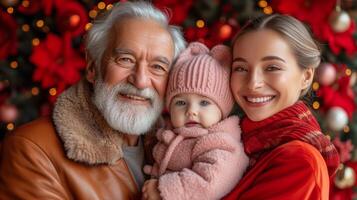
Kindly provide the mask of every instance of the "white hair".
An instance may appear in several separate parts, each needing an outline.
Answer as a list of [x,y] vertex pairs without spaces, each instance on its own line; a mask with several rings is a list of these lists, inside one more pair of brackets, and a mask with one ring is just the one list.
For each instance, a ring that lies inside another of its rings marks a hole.
[[185,48],[186,42],[179,27],[171,25],[169,25],[168,17],[164,13],[147,2],[141,1],[136,2],[119,2],[114,5],[112,9],[103,15],[102,18],[95,20],[86,37],[86,48],[89,55],[94,63],[96,71],[100,72],[100,68],[103,56],[106,49],[108,47],[110,31],[113,26],[122,20],[126,18],[140,18],[152,20],[162,25],[162,27],[166,28],[172,38],[174,45],[174,60],[178,57],[179,53]]
[[[151,88],[147,88],[140,90],[128,83],[120,83],[112,87],[107,84],[99,77],[94,84],[94,95],[92,99],[93,103],[97,106],[98,109],[103,115],[110,127],[122,133],[133,135],[142,135],[149,131],[154,124],[155,124],[161,113],[163,108],[163,102],[156,91]],[[150,105],[137,105],[118,99],[119,94],[130,94],[140,96],[150,100]]]

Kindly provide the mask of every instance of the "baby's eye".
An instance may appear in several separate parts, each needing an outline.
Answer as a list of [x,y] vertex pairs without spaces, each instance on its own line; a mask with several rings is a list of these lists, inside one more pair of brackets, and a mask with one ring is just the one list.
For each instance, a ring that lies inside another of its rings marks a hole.
[[209,101],[203,100],[201,102],[200,100],[200,105],[203,106],[207,106],[211,104]]
[[181,100],[179,100],[175,102],[175,105],[180,106],[182,106],[186,105],[186,102]]

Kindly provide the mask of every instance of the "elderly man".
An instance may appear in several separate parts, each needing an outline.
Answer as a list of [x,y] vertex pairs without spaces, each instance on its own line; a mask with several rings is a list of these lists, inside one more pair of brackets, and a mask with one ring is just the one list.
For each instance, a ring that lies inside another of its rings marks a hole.
[[86,45],[88,61],[86,78],[63,93],[56,102],[52,119],[44,118],[35,121],[21,127],[7,136],[3,142],[2,153],[0,163],[0,198],[5,199],[135,199],[140,198],[140,192],[144,179],[142,168],[144,160],[143,140],[139,136],[145,134],[154,125],[161,113],[169,70],[175,58],[185,46],[185,42],[180,31],[175,27],[168,25],[167,17],[160,11],[145,2],[127,2],[116,4],[112,10],[94,23],[86,38]]

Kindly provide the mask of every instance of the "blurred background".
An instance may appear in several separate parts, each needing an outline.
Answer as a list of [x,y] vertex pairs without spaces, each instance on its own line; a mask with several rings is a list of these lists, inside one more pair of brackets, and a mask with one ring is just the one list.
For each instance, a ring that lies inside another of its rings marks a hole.
[[[312,86],[313,92],[311,106],[314,111],[325,134],[332,140],[339,151],[342,163],[339,172],[331,182],[331,190],[330,199],[342,200],[357,199],[356,179],[357,165],[357,125],[356,100],[357,42],[356,22],[357,18],[357,0],[253,0],[152,0],[155,5],[169,14],[172,23],[181,26],[188,41],[200,41],[211,47],[216,44],[221,43],[229,44],[232,37],[248,20],[257,16],[278,13],[289,14],[301,20],[309,27],[315,38],[321,45],[323,56],[323,60],[317,71],[316,78]],[[96,1],[92,0],[0,0],[0,141],[4,135],[19,126],[38,117],[50,115],[57,96],[68,87],[80,80],[86,65],[84,54],[83,37],[90,28],[93,19],[105,10],[110,10],[117,1],[111,0]]]

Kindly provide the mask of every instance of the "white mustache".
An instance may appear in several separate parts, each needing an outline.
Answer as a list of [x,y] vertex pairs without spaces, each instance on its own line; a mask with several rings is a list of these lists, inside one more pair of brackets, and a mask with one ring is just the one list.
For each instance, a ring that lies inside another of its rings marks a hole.
[[112,93],[113,92],[116,94],[120,93],[119,94],[132,95],[139,96],[148,99],[152,102],[153,102],[158,95],[156,91],[155,90],[151,88],[139,89],[132,85],[127,83],[123,84],[119,84],[113,87]]

